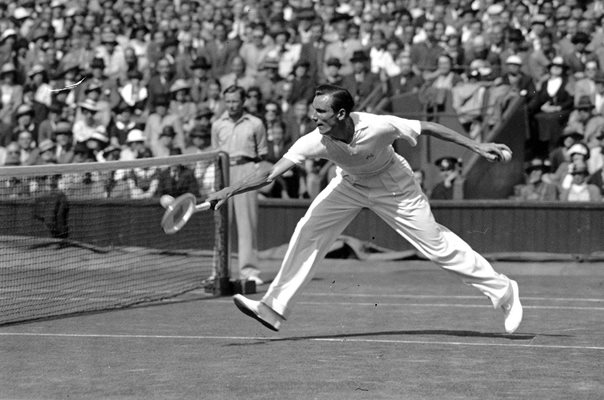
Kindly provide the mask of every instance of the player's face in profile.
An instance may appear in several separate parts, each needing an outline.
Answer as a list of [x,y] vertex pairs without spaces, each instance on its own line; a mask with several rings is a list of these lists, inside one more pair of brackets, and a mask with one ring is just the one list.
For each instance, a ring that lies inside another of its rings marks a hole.
[[319,96],[315,96],[312,106],[313,108],[311,117],[315,122],[320,133],[327,136],[332,131],[333,127],[337,125],[339,121],[337,117],[337,113],[332,109],[332,98],[328,95],[321,95]]

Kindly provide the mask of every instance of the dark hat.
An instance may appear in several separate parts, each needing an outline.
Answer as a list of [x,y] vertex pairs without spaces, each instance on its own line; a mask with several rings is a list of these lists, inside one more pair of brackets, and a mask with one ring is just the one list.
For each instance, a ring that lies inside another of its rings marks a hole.
[[93,58],[93,59],[90,64],[90,68],[93,69],[103,69],[105,68],[105,64],[103,59],[101,58]]
[[121,150],[120,147],[112,145],[107,146],[102,152],[105,157],[111,153],[118,152],[118,153],[122,151]]
[[167,125],[163,127],[159,137],[165,136],[169,137],[173,137],[172,138],[176,136],[176,133],[174,129],[171,125]]
[[295,63],[294,68],[303,67],[308,68],[310,67],[310,63],[309,61],[305,59],[302,59]]
[[54,142],[50,139],[45,139],[41,141],[38,147],[40,153],[53,150],[56,146]]
[[369,61],[370,59],[369,55],[364,51],[358,50],[359,51],[354,51],[352,56],[350,60],[352,62],[362,62]]
[[338,68],[342,66],[342,65],[339,59],[334,57],[333,57],[326,59],[326,65],[329,66],[337,66]]
[[478,11],[474,9],[473,8],[468,6],[463,8],[462,9],[460,13],[460,17],[461,15],[462,17],[467,14],[469,14],[476,15]]
[[1,68],[0,69],[0,75],[6,74],[7,73],[16,73],[16,68],[14,64],[10,62],[6,62],[8,63],[3,64]]
[[28,77],[33,77],[33,76],[38,74],[45,73],[46,72],[46,68],[40,64],[37,64],[33,66],[32,67],[28,72]]
[[115,33],[111,32],[105,32],[101,34],[101,43],[106,44],[114,44],[114,45],[118,43],[116,37]]
[[348,14],[340,13],[335,13],[333,17],[330,19],[329,23],[332,24],[337,23],[343,21],[350,21],[352,18],[352,16]]
[[460,160],[454,157],[448,157],[450,156],[446,157],[442,157],[436,160],[435,164],[439,169],[444,170],[454,170],[461,162]]
[[296,19],[301,20],[310,20],[315,19],[316,15],[315,11],[311,8],[305,8],[303,9],[299,9],[296,13],[295,15]]
[[528,174],[534,170],[540,170],[544,172],[548,172],[551,168],[551,164],[548,160],[544,160],[539,158],[535,158],[526,163],[525,170]]
[[153,104],[155,107],[160,106],[165,106],[165,107],[169,106],[170,102],[170,100],[168,96],[164,95],[159,95],[157,96],[156,96],[153,102]]
[[567,153],[570,157],[571,156],[575,154],[579,154],[583,155],[586,159],[588,159],[590,155],[590,151],[587,145],[581,142],[579,142],[574,144],[568,149]]
[[162,49],[165,49],[172,46],[178,46],[179,42],[178,41],[175,37],[171,36],[170,36],[166,38],[162,46]]
[[271,58],[269,59],[267,59],[262,63],[261,68],[264,69],[274,69],[278,70],[279,66],[279,61]]
[[191,69],[209,69],[211,68],[211,64],[207,61],[205,57],[199,57],[195,59],[191,65]]
[[73,150],[74,154],[90,154],[91,151],[90,150],[84,142],[77,142],[74,146]]
[[137,79],[142,80],[143,76],[142,72],[141,72],[138,70],[130,70],[129,72],[128,70],[127,77],[129,79]]
[[577,131],[576,129],[572,128],[567,128],[565,129],[564,129],[560,137],[560,140],[563,141],[568,137],[570,137],[576,140],[577,141],[582,141],[584,137],[583,133]]
[[17,118],[24,115],[33,115],[34,113],[34,111],[32,107],[28,104],[22,104],[17,108],[16,112],[16,116]]
[[91,81],[86,87],[85,92],[88,93],[94,91],[102,92],[102,88],[101,83],[95,80],[96,81]]
[[554,66],[558,66],[564,68],[568,67],[567,66],[562,56],[557,56],[553,58],[548,66],[548,68]]
[[591,40],[588,34],[582,31],[579,31],[574,34],[571,40],[572,44],[580,43],[589,44]]
[[62,134],[72,135],[73,134],[72,129],[72,125],[70,122],[66,121],[58,121],[54,129],[54,131],[55,135]]
[[79,107],[83,109],[91,111],[96,112],[99,110],[97,105],[95,101],[91,99],[85,99],[85,100],[79,103],[78,104]]
[[531,24],[538,24],[545,25],[547,21],[547,16],[542,14],[538,14],[534,16],[531,21]]
[[590,97],[587,95],[582,95],[578,100],[574,108],[580,110],[590,110],[594,108],[594,106],[591,101]]
[[191,138],[195,137],[202,138],[210,138],[211,136],[211,132],[209,128],[201,126],[198,125],[193,128],[189,134]]
[[208,106],[202,105],[200,105],[198,111],[195,116],[196,118],[209,117],[213,116],[213,112],[212,111]]
[[512,41],[521,42],[525,40],[524,36],[521,30],[517,29],[510,29],[507,36],[509,41]]

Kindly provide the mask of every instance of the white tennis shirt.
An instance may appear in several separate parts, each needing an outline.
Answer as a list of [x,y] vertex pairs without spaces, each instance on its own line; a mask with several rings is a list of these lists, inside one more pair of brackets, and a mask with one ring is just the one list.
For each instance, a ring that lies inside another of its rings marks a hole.
[[325,135],[320,134],[318,128],[298,139],[283,157],[297,164],[301,164],[305,159],[320,158],[331,160],[343,170],[345,174],[360,176],[375,175],[387,169],[396,155],[392,145],[395,139],[405,139],[410,145],[415,146],[421,131],[421,125],[419,120],[410,120],[388,115],[379,115],[361,112],[352,112],[350,115],[354,123],[354,134],[350,143],[348,144]]

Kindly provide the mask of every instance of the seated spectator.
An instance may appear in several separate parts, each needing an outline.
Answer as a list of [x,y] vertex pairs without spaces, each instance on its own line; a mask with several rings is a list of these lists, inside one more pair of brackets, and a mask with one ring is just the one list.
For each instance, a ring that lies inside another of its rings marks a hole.
[[357,106],[363,107],[364,103],[367,111],[371,111],[376,104],[382,99],[383,95],[381,89],[382,87],[380,77],[370,71],[370,59],[368,55],[365,51],[355,51],[350,60],[354,71],[351,74],[345,75],[342,84],[352,95]]
[[197,104],[206,101],[208,96],[208,84],[211,77],[211,66],[204,56],[200,56],[194,60],[191,66],[192,75],[191,82],[191,92],[190,92],[192,100]]
[[557,170],[562,163],[568,160],[568,151],[574,144],[583,142],[584,137],[582,133],[574,131],[574,130],[570,128],[562,132],[561,138],[559,138],[557,146],[549,154],[548,160],[549,159],[552,171]]
[[583,134],[585,143],[590,143],[594,141],[594,138],[597,134],[602,126],[604,126],[604,115],[594,114],[594,106],[589,97],[586,95],[581,97],[575,105],[573,110],[570,114],[565,130],[575,131]]
[[[141,167],[139,168],[135,168],[130,171],[127,178],[128,185],[130,189],[130,198],[135,199],[151,198],[155,196],[159,183],[159,169],[155,167]],[[152,153],[147,149],[138,155],[138,158],[147,158],[152,157]]]
[[199,105],[201,107],[203,106],[208,108],[213,114],[212,118],[212,122],[219,118],[226,110],[226,105],[225,105],[222,93],[222,87],[218,79],[210,78],[208,85],[208,96],[207,100]]
[[566,124],[574,102],[573,98],[567,89],[568,79],[566,75],[566,65],[561,57],[555,57],[550,65],[549,71],[550,75],[544,82],[537,94],[530,102],[528,106],[529,116],[531,120],[533,127],[530,131],[535,133],[535,137],[532,138],[537,154],[546,154],[557,141],[562,133],[563,128]]
[[[112,117],[111,110],[111,106],[109,102],[102,97],[102,87],[100,81],[89,81],[83,90],[84,92],[84,97],[81,103],[85,103],[88,102],[95,105],[96,111],[94,114],[95,121],[100,125],[106,128],[109,124]],[[82,119],[81,115],[76,114],[76,120]],[[82,107],[78,111],[82,112]]]
[[[193,165],[191,167],[197,180],[201,197],[204,198],[215,190],[214,186],[216,179],[216,168],[212,160],[204,160],[197,162]],[[189,138],[190,145],[185,149],[184,154],[193,154],[208,151],[212,149],[211,140],[211,128],[207,126],[196,125],[191,131],[189,135],[190,139]]]
[[26,103],[19,105],[14,115],[16,122],[13,128],[13,134],[17,135],[21,132],[28,131],[31,135],[32,139],[32,143],[35,147],[38,141],[38,128],[34,122],[33,118],[34,116],[34,111],[31,105]]
[[190,95],[191,85],[185,79],[177,79],[172,85],[170,89],[171,99],[168,113],[179,117],[180,119],[181,125],[193,118],[197,112],[197,108]]
[[292,85],[291,94],[288,100],[292,104],[302,100],[302,101],[311,102],[314,96],[314,92],[316,87],[316,82],[314,81],[309,73],[310,64],[308,60],[299,60],[293,67],[292,77],[291,81]]
[[148,82],[147,85],[148,100],[147,105],[152,107],[157,104],[156,98],[165,98],[169,97],[170,88],[173,82],[173,70],[170,63],[167,59],[163,58],[157,61],[156,74],[151,77]]
[[40,123],[38,130],[38,140],[41,141],[45,139],[53,139],[53,132],[55,128],[57,123],[61,118],[63,112],[63,108],[61,104],[54,102],[48,108],[48,114],[46,118]]
[[452,70],[452,59],[447,54],[441,54],[438,58],[438,66],[435,72],[430,74],[431,78],[425,80],[424,84],[420,90],[420,100],[429,111],[436,112],[440,112],[444,110],[445,102],[451,91],[454,86],[462,80],[461,76]]
[[[13,199],[29,196],[29,180],[26,178],[20,178],[10,177],[0,177],[0,198],[5,199]],[[6,154],[3,166],[17,166],[21,165],[20,158],[20,152],[21,154],[20,146],[15,142],[10,142],[6,148]]]
[[198,197],[200,196],[199,185],[194,173],[193,170],[184,165],[173,165],[160,171],[158,177],[158,185],[155,192],[155,196],[169,195],[175,197],[177,197],[186,193],[191,193]]
[[161,154],[166,154],[160,142],[159,138],[165,126],[171,126],[175,133],[174,141],[177,148],[184,148],[184,133],[180,118],[176,115],[169,112],[169,98],[164,96],[155,97],[154,110],[147,119],[144,132],[146,138],[146,142],[151,150],[154,156],[158,156]]
[[283,78],[281,78],[278,72],[278,64],[277,60],[268,59],[263,62],[260,68],[256,81],[257,85],[260,89],[263,99],[268,100],[272,100],[276,99],[284,82]]
[[1,166],[17,166],[21,165],[21,150],[20,145],[16,142],[10,142],[5,149],[5,154]]
[[547,176],[546,179],[550,182],[559,186],[560,190],[568,188],[572,180],[571,171],[573,165],[586,164],[589,157],[589,149],[583,142],[579,142],[572,145],[567,151],[565,161],[560,164],[557,170]]
[[304,100],[300,100],[293,105],[291,112],[286,114],[283,118],[286,125],[285,136],[286,143],[294,143],[297,139],[315,129],[316,124],[310,117],[310,108],[309,103]]
[[124,102],[121,102],[113,111],[113,118],[107,129],[109,139],[111,144],[115,146],[122,146],[126,144],[127,135],[131,130],[141,126],[134,112],[135,108]]
[[461,174],[461,160],[451,157],[443,157],[435,160],[435,165],[439,168],[441,179],[432,189],[430,199],[437,200],[458,200],[463,199],[463,188],[464,180]]
[[[300,185],[301,173],[300,169],[296,167],[281,176],[269,185],[261,189],[260,192],[263,196],[271,198],[298,198],[300,195]],[[267,141],[268,153],[264,160],[272,164],[276,163],[287,151],[290,144],[286,142],[285,131],[285,124],[281,121],[274,125],[271,138]]]
[[338,58],[333,57],[329,58],[325,61],[325,81],[320,84],[329,84],[338,86],[342,86],[344,78],[341,72],[341,68],[342,64]]
[[10,62],[7,62],[0,67],[0,92],[2,95],[0,98],[0,120],[7,125],[12,125],[14,116],[17,109],[23,102],[23,87],[17,81],[17,70],[14,64]]
[[118,92],[122,101],[127,105],[137,110],[143,110],[146,106],[148,95],[148,89],[143,83],[143,74],[137,70],[133,70],[127,72],[127,78],[118,89]]
[[587,180],[589,175],[586,164],[581,162],[575,162],[569,167],[569,172],[572,176],[572,180],[569,186],[561,190],[560,200],[573,202],[580,201],[587,201],[598,202],[602,201],[602,195],[599,188],[593,184],[587,183]]
[[376,107],[376,110],[393,111],[391,97],[398,96],[408,93],[418,93],[424,82],[422,78],[413,71],[411,59],[408,55],[403,54],[397,58],[397,64],[401,73],[389,78],[386,82],[386,90],[385,95]]
[[74,158],[72,124],[67,121],[62,120],[57,122],[56,126],[53,132],[54,139],[56,144],[55,151],[55,157],[58,164],[67,164],[73,162]]
[[594,138],[597,142],[590,149],[590,156],[587,162],[588,166],[588,171],[593,174],[604,166],[604,126],[600,128],[600,129]]
[[[130,190],[127,179],[128,175],[127,170],[120,169],[116,170],[103,171],[101,175],[104,185],[106,198],[121,199],[127,199],[130,195]],[[108,161],[119,161],[121,154],[121,150],[118,146],[110,145],[103,150],[103,160]]]
[[352,17],[346,14],[342,14],[338,13],[329,21],[336,34],[335,40],[331,41],[326,45],[324,57],[327,60],[331,58],[336,58],[342,63],[341,68],[341,74],[346,75],[353,73],[352,63],[350,61],[353,56],[354,52],[363,50],[363,45],[360,40],[352,36],[349,28],[354,24],[351,20]]
[[20,165],[34,165],[37,160],[39,152],[36,145],[35,141],[33,140],[32,133],[26,130],[17,133],[17,142],[19,146],[20,150]]
[[49,83],[48,73],[45,67],[41,64],[37,64],[32,67],[28,73],[28,76],[30,89],[33,93],[33,103],[38,105],[43,108],[50,107],[52,103],[52,88]]
[[427,187],[426,189],[425,182],[426,177],[425,175],[425,171],[421,169],[414,169],[413,173],[415,181],[417,182],[423,193],[424,192],[428,198],[429,196],[430,198],[430,192]]
[[105,161],[103,158],[103,151],[109,144],[109,139],[106,133],[106,129],[102,126],[99,126],[84,143],[85,143],[92,155],[95,160],[100,162]]
[[595,80],[598,75],[599,67],[597,60],[591,60],[586,62],[585,66],[584,75],[582,78],[577,80],[574,84],[574,101],[576,106],[582,97],[586,96],[591,102],[591,104],[595,104],[596,89],[596,85]]
[[128,132],[126,143],[126,147],[122,151],[120,156],[120,160],[132,160],[140,158],[148,151],[150,151],[146,146],[146,138],[143,132],[139,129],[135,128]]
[[169,125],[167,125],[162,128],[157,145],[155,148],[155,152],[153,153],[155,157],[165,157],[173,155],[177,155],[182,154],[181,148],[176,146],[175,139],[176,133],[173,127]]
[[185,123],[183,127],[185,135],[190,135],[193,129],[197,127],[201,127],[205,129],[210,130],[211,129],[213,113],[208,107],[204,105],[200,105],[197,112],[193,118]]
[[96,114],[98,110],[96,103],[92,99],[88,99],[78,104],[78,109],[81,115],[81,118],[75,120],[73,127],[74,141],[77,143],[84,142],[96,131],[99,126],[103,126],[96,120]]
[[558,189],[556,185],[543,180],[543,175],[550,171],[550,166],[548,161],[539,158],[535,158],[528,162],[525,168],[526,178],[525,184],[515,186],[515,200],[528,201],[553,201],[558,199]]
[[258,86],[252,86],[246,93],[246,98],[244,104],[244,106],[247,112],[261,119],[264,109],[262,94]]
[[33,165],[41,165],[56,164],[57,162],[55,155],[56,146],[54,142],[50,139],[44,139],[38,146],[38,155],[37,159]]
[[235,56],[231,62],[230,70],[233,72],[224,74],[219,77],[220,85],[221,87],[226,88],[232,85],[237,85],[242,87],[246,90],[253,86],[256,86],[256,82],[255,77],[250,76],[246,74],[246,66],[244,60],[239,56]]

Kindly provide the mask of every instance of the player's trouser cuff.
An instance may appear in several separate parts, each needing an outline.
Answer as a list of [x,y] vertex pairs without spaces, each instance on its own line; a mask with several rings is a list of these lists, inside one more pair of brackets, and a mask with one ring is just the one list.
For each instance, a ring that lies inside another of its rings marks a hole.
[[261,302],[265,304],[269,307],[274,311],[285,319],[287,319],[289,313],[286,308],[286,306],[280,303],[275,299],[271,297],[266,297],[262,298]]

